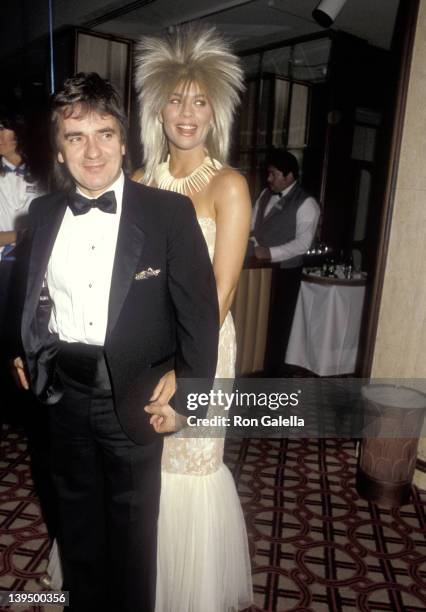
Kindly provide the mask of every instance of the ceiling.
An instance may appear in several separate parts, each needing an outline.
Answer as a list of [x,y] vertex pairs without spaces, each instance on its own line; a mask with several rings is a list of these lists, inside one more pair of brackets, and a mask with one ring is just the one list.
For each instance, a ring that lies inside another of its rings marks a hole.
[[[146,4],[127,13],[102,22],[94,28],[99,31],[116,33],[128,38],[135,39],[144,34],[151,33],[158,33],[170,26],[195,19],[214,24],[222,31],[235,41],[236,48],[240,50],[256,47],[317,32],[323,29],[312,18],[311,13],[318,3],[317,0],[178,0],[174,2],[167,0],[148,1]],[[360,37],[377,46],[389,49],[399,0],[348,0],[336,20],[333,29],[338,29]]]
[[[142,0],[130,2],[126,0],[52,0],[53,12],[53,25],[55,29],[68,25],[75,25],[136,40],[142,35],[150,33],[160,34],[166,29],[180,23],[197,20],[214,24],[233,41],[237,50],[251,49],[268,44],[314,33],[323,30],[312,18],[311,14],[319,0]],[[372,44],[387,50],[390,46],[399,0],[348,0],[332,27],[363,38]],[[0,38],[0,56],[11,54],[26,44],[48,32],[48,0],[2,0],[2,21],[8,25]]]

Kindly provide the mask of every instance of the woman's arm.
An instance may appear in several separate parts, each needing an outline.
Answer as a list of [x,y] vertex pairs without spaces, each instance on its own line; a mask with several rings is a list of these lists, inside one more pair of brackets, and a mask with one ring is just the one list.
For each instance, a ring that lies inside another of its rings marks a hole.
[[245,178],[237,172],[231,169],[225,169],[215,178],[214,195],[216,218],[216,239],[213,266],[217,288],[220,313],[220,325],[222,325],[232,304],[245,256],[250,228],[251,216],[252,209],[250,196]]

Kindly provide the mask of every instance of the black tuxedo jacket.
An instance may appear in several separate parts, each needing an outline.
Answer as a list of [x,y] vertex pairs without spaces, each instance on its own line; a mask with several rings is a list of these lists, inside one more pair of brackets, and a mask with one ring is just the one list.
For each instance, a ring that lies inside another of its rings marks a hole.
[[[212,382],[216,368],[219,324],[217,291],[206,244],[198,224],[192,202],[187,198],[173,193],[144,186],[126,179],[110,292],[107,332],[104,347],[117,414],[126,433],[136,442],[144,445],[157,437],[149,423],[149,416],[143,409],[161,375],[173,366],[179,379],[202,379],[201,388],[204,392]],[[56,193],[34,200],[30,209],[26,279],[22,309],[21,340],[32,391],[42,402],[53,403],[55,397],[54,368],[58,337],[47,330],[52,306],[44,297],[43,284],[49,259],[66,209],[66,193]],[[176,407],[179,412],[186,413],[186,402],[177,394]],[[150,268],[158,273],[149,275],[137,274]]]

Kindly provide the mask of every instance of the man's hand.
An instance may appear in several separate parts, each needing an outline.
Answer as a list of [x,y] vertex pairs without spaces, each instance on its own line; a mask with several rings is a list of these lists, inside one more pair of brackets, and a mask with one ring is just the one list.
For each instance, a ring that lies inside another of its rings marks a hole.
[[157,433],[173,433],[183,428],[186,424],[186,419],[175,411],[169,404],[160,404],[157,402],[153,402],[144,408],[147,413],[151,414],[150,423]]
[[25,372],[23,361],[21,357],[16,357],[12,363],[12,372],[16,381],[19,386],[25,390],[29,390],[29,384]]
[[172,398],[176,391],[176,376],[174,370],[171,370],[165,374],[161,377],[150,398],[150,402],[155,402],[159,404],[168,404],[170,399]]
[[271,259],[271,255],[270,251],[268,247],[258,246],[256,246],[254,250],[255,256],[257,259],[265,261],[269,261]]
[[175,393],[176,389],[176,376],[174,370],[171,370],[162,376],[154,390],[150,399],[150,404],[144,408],[146,412],[152,415],[149,422],[157,433],[168,433],[175,432],[185,426],[186,420],[173,409],[168,403]]

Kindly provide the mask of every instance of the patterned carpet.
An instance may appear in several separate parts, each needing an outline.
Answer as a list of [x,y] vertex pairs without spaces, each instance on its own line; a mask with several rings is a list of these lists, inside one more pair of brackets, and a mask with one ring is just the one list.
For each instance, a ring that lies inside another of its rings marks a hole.
[[[346,440],[232,440],[227,443],[226,459],[235,476],[247,521],[252,556],[256,611],[361,611],[423,612],[426,608],[426,493],[414,490],[412,503],[400,509],[385,510],[361,500],[354,490],[356,462],[354,442]],[[38,581],[45,571],[49,542],[33,487],[25,438],[19,430],[8,429],[1,444],[0,500],[0,588],[11,590],[41,590]],[[42,612],[43,607],[33,607],[26,610]]]
[[361,500],[354,490],[356,462],[354,443],[347,440],[247,440],[228,445],[228,463],[232,465],[244,506],[252,552],[256,610],[279,611],[372,611],[424,612],[426,605],[426,492],[414,491],[413,503],[400,509],[385,510]]
[[[38,581],[45,573],[50,546],[45,525],[41,516],[39,502],[35,493],[30,471],[30,463],[26,440],[22,432],[9,429],[3,433],[0,449],[0,588],[6,590],[42,591]],[[39,606],[25,607],[0,607],[0,610],[30,610],[34,612],[41,612],[45,609]],[[50,606],[46,610],[53,612],[62,608]]]

